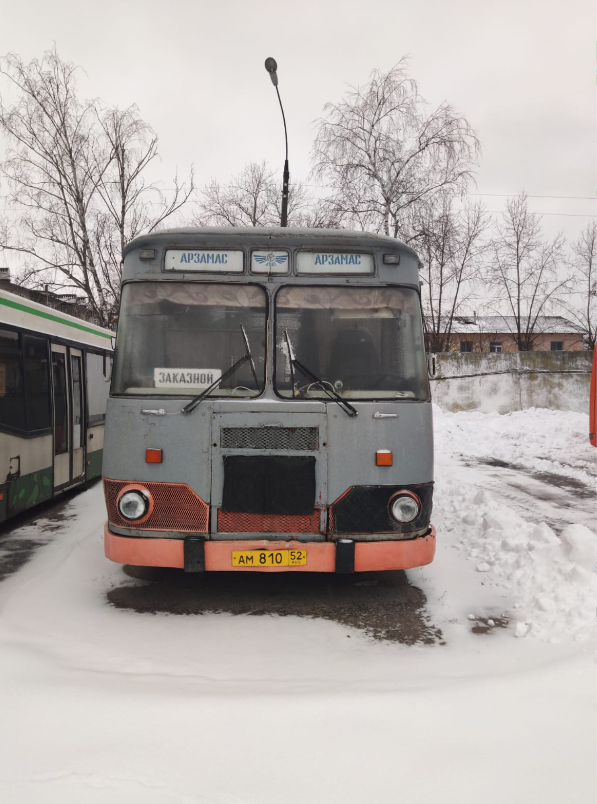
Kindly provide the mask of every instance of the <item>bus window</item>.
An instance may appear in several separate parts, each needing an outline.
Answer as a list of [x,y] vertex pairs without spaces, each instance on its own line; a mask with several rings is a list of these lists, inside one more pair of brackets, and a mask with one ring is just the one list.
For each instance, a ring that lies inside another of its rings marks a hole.
[[249,363],[244,363],[226,382],[214,389],[213,396],[257,396],[263,391],[264,383],[267,298],[263,289],[255,285],[230,285],[211,283],[136,283],[124,286],[118,336],[119,350],[115,366],[112,392],[116,394],[175,395],[196,395],[209,386],[246,353],[241,325],[246,332],[257,372],[257,388]]
[[48,358],[48,347],[46,338],[23,335],[27,392],[27,403],[28,425],[29,431],[36,431],[51,428]]
[[82,387],[81,364],[81,357],[73,355],[71,359],[73,404],[73,449],[77,449],[83,446],[82,419]]
[[68,452],[68,417],[66,372],[65,354],[54,352],[52,354],[52,361],[54,396],[54,450],[55,454],[62,454]]
[[86,358],[87,376],[88,410],[88,422],[90,426],[104,423],[106,407],[109,391],[111,356],[108,356],[93,352],[87,352]]
[[23,379],[23,374],[20,354],[11,354],[0,349],[0,424],[11,430],[25,430],[25,413]]
[[[424,355],[419,297],[414,290],[406,288],[357,288],[288,286],[280,290],[276,297],[276,390],[282,397],[292,397],[291,378],[284,333],[287,332],[297,360],[324,382],[328,384],[344,397],[355,399],[394,398],[429,399],[429,390]],[[322,388],[299,376],[299,397],[326,398]]]

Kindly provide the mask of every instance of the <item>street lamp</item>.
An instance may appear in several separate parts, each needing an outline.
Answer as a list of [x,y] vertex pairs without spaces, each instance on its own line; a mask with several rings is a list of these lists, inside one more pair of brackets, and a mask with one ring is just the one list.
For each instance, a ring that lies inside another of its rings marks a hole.
[[285,138],[285,160],[283,176],[281,219],[281,227],[287,227],[288,206],[289,184],[288,149],[288,143],[287,130],[285,116],[278,88],[277,63],[274,58],[268,57],[265,61],[265,67],[276,90],[283,118]]

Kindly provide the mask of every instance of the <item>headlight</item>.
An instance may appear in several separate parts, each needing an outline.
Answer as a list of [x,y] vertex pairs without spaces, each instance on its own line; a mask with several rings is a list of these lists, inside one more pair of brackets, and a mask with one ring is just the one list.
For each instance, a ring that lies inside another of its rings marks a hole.
[[420,512],[420,504],[417,498],[409,493],[403,492],[394,497],[390,502],[390,513],[395,520],[400,523],[408,523],[416,519]]
[[149,503],[147,497],[139,491],[129,491],[122,495],[118,502],[118,508],[121,515],[128,520],[137,520],[143,517],[147,512]]

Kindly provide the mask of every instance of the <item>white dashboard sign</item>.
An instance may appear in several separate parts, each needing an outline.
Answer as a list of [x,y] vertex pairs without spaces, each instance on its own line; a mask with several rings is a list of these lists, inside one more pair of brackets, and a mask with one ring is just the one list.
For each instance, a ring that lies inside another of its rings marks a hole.
[[170,249],[166,252],[165,263],[165,270],[192,272],[197,271],[215,273],[221,272],[232,273],[243,273],[243,252],[239,250],[197,249],[182,250]]
[[374,273],[374,262],[373,255],[369,254],[311,251],[297,253],[297,273],[302,274],[354,274],[369,275]]
[[222,373],[221,369],[181,368],[154,368],[154,382],[156,388],[177,388],[193,390],[200,390],[208,387],[221,377]]

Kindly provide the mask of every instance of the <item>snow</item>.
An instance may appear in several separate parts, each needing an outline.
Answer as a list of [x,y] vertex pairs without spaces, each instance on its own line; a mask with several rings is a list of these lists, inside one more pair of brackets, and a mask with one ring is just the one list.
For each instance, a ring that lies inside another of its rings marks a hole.
[[[587,445],[588,416],[539,410],[501,416],[466,413],[436,415],[437,484],[433,520],[439,536],[435,563],[409,572],[409,580],[427,595],[426,616],[442,633],[442,644],[408,646],[375,640],[362,631],[322,619],[264,616],[142,614],[109,606],[105,594],[115,587],[137,583],[104,558],[101,537],[104,509],[99,484],[71,500],[56,538],[38,548],[30,562],[0,584],[0,800],[9,804],[281,804],[339,804],[408,801],[412,804],[521,804],[528,802],[590,804],[595,800],[595,705],[593,643],[595,537],[588,495],[576,506],[578,487],[556,487],[550,501],[503,481],[498,469],[485,470],[478,459],[499,457],[530,481],[537,472],[594,484],[595,456]],[[44,518],[21,528],[23,538],[38,538],[48,531]],[[477,624],[487,625],[487,633],[473,633]]]

